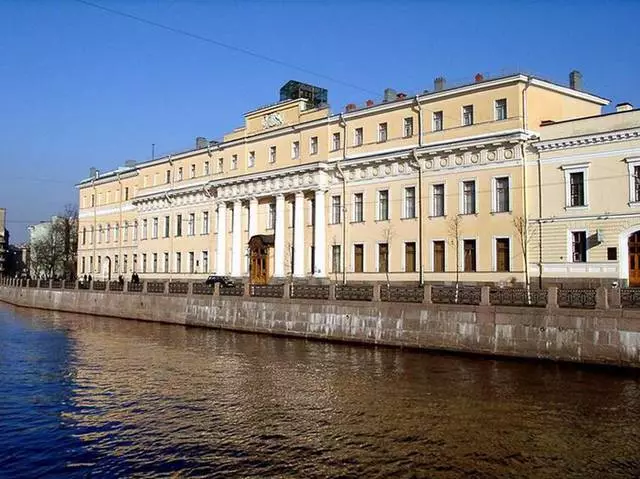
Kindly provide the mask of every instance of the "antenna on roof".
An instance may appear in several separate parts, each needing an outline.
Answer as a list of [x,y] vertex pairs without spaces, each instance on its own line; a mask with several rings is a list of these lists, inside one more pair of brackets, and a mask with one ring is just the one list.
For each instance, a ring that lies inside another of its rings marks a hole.
[[155,158],[155,143],[152,143],[151,156],[152,162]]

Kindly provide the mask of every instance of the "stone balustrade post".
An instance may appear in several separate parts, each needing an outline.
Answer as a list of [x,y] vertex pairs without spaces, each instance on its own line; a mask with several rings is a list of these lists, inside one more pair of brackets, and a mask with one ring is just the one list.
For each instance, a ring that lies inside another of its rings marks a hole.
[[38,288],[39,290],[40,286],[42,280],[41,279],[37,279],[36,282],[36,288]]
[[108,279],[105,283],[105,292],[110,292],[111,287],[110,283],[112,282],[109,280]]
[[170,281],[166,281],[164,282],[163,283],[163,294],[168,295],[170,292],[169,287]]
[[491,305],[490,300],[490,287],[488,286],[482,286],[481,289],[481,294],[480,305],[487,306]]
[[558,287],[556,286],[552,286],[547,288],[547,306],[546,304],[547,309],[554,309],[558,308]]
[[125,280],[123,284],[122,292],[124,293],[128,292],[129,282]]
[[74,290],[79,290],[80,286],[79,287],[80,283],[80,280],[78,279],[76,279],[74,286]]
[[607,289],[602,286],[596,289],[596,309],[609,309]]
[[188,287],[187,294],[188,296],[192,296],[193,294],[193,281],[188,281]]
[[[215,283],[214,285],[213,292],[213,296],[218,297],[220,296],[220,283]],[[246,290],[246,284],[245,286],[245,292]]]
[[380,302],[381,300],[381,286],[378,282],[373,285],[373,294],[372,301],[375,302]]
[[67,288],[65,288],[67,281],[68,280],[62,280],[61,285],[61,289],[63,290]]
[[147,286],[148,280],[144,279],[143,281],[142,279],[142,294],[147,294],[148,291]]
[[283,285],[283,299],[290,299],[291,295],[291,289],[292,285],[291,282],[287,281],[285,281]]
[[244,286],[243,295],[245,297],[250,297],[251,295],[251,283],[249,282],[247,282],[242,285]]
[[48,284],[47,288],[49,289],[52,289],[52,284],[53,280],[51,279],[48,280]]
[[336,285],[335,283],[331,283],[329,286],[329,301],[335,301],[336,299]]
[[610,298],[609,307],[612,308],[617,309],[621,308],[621,289],[617,287],[615,288],[611,288],[610,293],[611,291]]
[[432,304],[432,285],[430,284],[424,284],[423,287],[423,299],[422,303],[425,304]]

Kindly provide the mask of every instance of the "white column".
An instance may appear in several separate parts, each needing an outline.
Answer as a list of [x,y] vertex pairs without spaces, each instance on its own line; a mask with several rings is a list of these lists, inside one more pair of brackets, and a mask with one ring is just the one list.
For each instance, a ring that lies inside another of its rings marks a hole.
[[285,247],[284,234],[285,200],[284,195],[280,194],[276,196],[276,209],[275,230],[274,249],[275,247],[274,270],[274,277],[284,277],[284,245]]
[[249,202],[249,217],[248,222],[249,222],[248,226],[249,238],[250,238],[257,234],[257,228],[258,206],[258,202],[257,198],[251,198]]
[[217,245],[216,266],[215,270],[218,275],[226,275],[226,205],[223,201],[218,204],[217,237]]
[[325,191],[321,190],[317,190],[315,193],[315,207],[314,230],[314,263],[315,268],[314,275],[316,277],[326,277],[326,271],[325,256],[326,250],[326,230],[325,207]]
[[294,277],[304,277],[304,251],[305,247],[304,238],[304,195],[301,191],[295,194],[294,217]]
[[242,253],[244,244],[243,244],[241,235],[242,233],[242,204],[240,200],[236,200],[233,204],[233,220],[232,243],[232,255],[231,276],[238,277],[242,275],[241,267],[242,261]]

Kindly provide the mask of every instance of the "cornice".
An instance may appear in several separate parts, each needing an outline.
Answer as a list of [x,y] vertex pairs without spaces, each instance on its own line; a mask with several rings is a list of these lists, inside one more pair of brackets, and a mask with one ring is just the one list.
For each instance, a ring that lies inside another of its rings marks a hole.
[[536,142],[531,144],[540,152],[559,150],[589,146],[600,144],[608,144],[640,138],[640,128],[632,128],[623,130],[604,132],[594,134],[570,137],[566,137],[543,141]]

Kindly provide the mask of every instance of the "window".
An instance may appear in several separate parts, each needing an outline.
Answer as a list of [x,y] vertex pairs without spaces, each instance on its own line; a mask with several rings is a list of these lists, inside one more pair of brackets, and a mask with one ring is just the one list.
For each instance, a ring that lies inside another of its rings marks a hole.
[[133,241],[137,241],[138,237],[138,222],[137,219],[134,223],[133,233],[132,235],[133,237]]
[[587,262],[587,240],[585,231],[575,231],[571,232],[572,242],[572,262]]
[[432,130],[435,131],[439,131],[443,130],[443,113],[442,111],[438,111],[433,113],[432,122]]
[[363,193],[356,193],[353,198],[354,198],[353,221],[356,222],[364,222],[363,207]]
[[176,267],[175,269],[177,273],[181,273],[181,252],[176,252],[175,258],[176,260]]
[[125,187],[125,201],[128,201],[129,199],[129,188],[127,187]]
[[354,244],[354,272],[359,273],[364,271],[364,244]]
[[438,217],[439,216],[445,216],[445,184],[436,184],[432,186],[433,199],[432,212],[432,216]]
[[105,242],[108,243],[110,242],[111,231],[111,227],[108,223],[106,227]]
[[341,197],[338,195],[332,196],[331,203],[331,224],[337,224],[341,223]]
[[89,271],[91,274],[94,270],[93,263],[94,258],[92,257],[94,256],[90,256],[89,259]]
[[85,245],[86,243],[86,236],[87,230],[86,232],[86,227],[83,227],[82,232],[82,244]]
[[203,174],[204,176],[208,176],[210,173],[210,163],[209,161],[205,161],[203,167]]
[[276,146],[270,146],[269,151],[269,163],[275,163],[276,161]]
[[93,193],[91,196],[91,207],[95,207],[95,196]]
[[153,253],[152,258],[152,271],[155,273],[159,272],[158,271],[158,257],[157,253]]
[[164,263],[163,270],[166,273],[170,272],[169,257],[169,253],[167,252],[165,252],[163,256],[164,258],[163,265]]
[[202,271],[205,273],[209,272],[209,262],[208,251],[202,251]]
[[308,210],[309,212],[307,216],[308,220],[308,225],[312,226],[315,225],[315,199],[311,197],[308,201]]
[[615,247],[608,247],[607,250],[607,260],[612,261],[616,261],[617,259],[617,248]]
[[132,256],[133,258],[133,270],[134,272],[137,271],[138,259],[138,255],[134,253]]
[[195,269],[195,253],[193,252],[189,252],[189,273],[194,273]]
[[360,128],[356,128],[354,131],[354,146],[361,146],[363,143],[363,129],[361,126]]
[[183,169],[184,168],[180,167],[178,169],[178,181],[182,181],[183,179]]
[[195,213],[191,213],[189,214],[188,225],[188,235],[191,236],[195,235]]
[[634,196],[632,201],[636,202],[640,201],[640,166],[634,166],[633,173]]
[[471,239],[469,240],[464,240],[463,242],[464,272],[476,272],[476,240]]
[[476,193],[475,180],[471,180],[469,181],[464,181],[462,184],[463,195],[462,202],[462,214],[476,214]]
[[570,206],[585,206],[584,177],[584,172],[580,171],[581,172],[574,172],[570,173]]
[[416,194],[415,187],[406,187],[404,190],[404,218],[415,218],[416,214]]
[[191,178],[195,178],[196,176],[196,166],[195,164],[191,164],[190,167],[190,176]]
[[155,216],[152,220],[152,237],[153,239],[157,239],[158,237],[158,218],[156,217]]
[[148,221],[147,219],[143,219],[142,226],[142,239],[145,240],[147,239],[148,229]]
[[433,241],[433,272],[445,272],[445,241]]
[[102,260],[101,256],[98,256],[97,259],[97,271],[100,272],[102,271]]
[[501,177],[499,178],[495,178],[494,182],[495,186],[495,212],[506,212],[510,211],[510,198],[509,177]]
[[468,126],[472,125],[474,121],[473,114],[473,105],[466,105],[468,106],[464,106],[462,110],[462,114],[463,126]]
[[337,133],[333,133],[332,140],[332,150],[335,151],[339,150],[341,147],[341,136],[339,132],[335,132]]
[[408,138],[413,136],[413,117],[408,117],[404,119],[403,126],[403,136],[404,138]]
[[148,254],[144,253],[142,255],[142,272],[145,273],[147,272],[147,255]]
[[179,213],[176,217],[176,232],[175,236],[177,237],[181,237],[182,235],[182,215],[180,214]]
[[231,169],[234,170],[238,169],[238,156],[237,154],[233,154],[231,160]]
[[389,254],[388,243],[378,243],[378,272],[388,272],[389,268]]
[[166,170],[165,181],[166,184],[169,184],[171,181],[171,170]]
[[310,138],[310,154],[313,155],[317,154],[318,152],[318,137],[316,136]]
[[378,124],[378,142],[386,142],[388,138],[388,127],[386,122]]
[[202,234],[209,234],[210,227],[209,224],[209,212],[204,210],[203,214],[202,223]]
[[507,119],[507,100],[505,99],[500,99],[495,101],[495,120],[503,120]]
[[169,237],[170,233],[170,216],[165,216],[164,219],[164,232],[163,236],[166,238]]
[[128,271],[128,256],[129,255],[125,254],[123,256],[123,273],[125,273],[125,275]]
[[299,159],[300,153],[300,146],[299,141],[294,141],[292,142],[291,151],[291,158],[294,159]]
[[123,241],[126,242],[128,241],[128,234],[129,226],[128,222],[125,222],[123,228]]
[[332,245],[332,272],[337,273],[341,272],[341,245]]
[[86,258],[83,256],[81,259],[81,274],[84,274],[86,272],[85,265]]
[[267,230],[268,229],[275,229],[276,217],[276,206],[275,202],[273,202],[268,204]]
[[256,158],[255,157],[255,151],[251,151],[249,152],[248,161],[248,165],[246,165],[250,168],[255,166],[255,162]]
[[510,271],[510,242],[508,238],[496,238],[495,243],[496,271],[501,272],[506,272]]
[[119,224],[116,223],[114,226],[114,232],[113,236],[114,242],[118,242],[119,240]]
[[416,242],[405,242],[405,272],[416,272]]
[[378,192],[378,220],[382,221],[389,219],[389,194],[388,190],[382,190]]
[[217,163],[217,173],[223,173],[224,171],[224,158],[218,158]]

